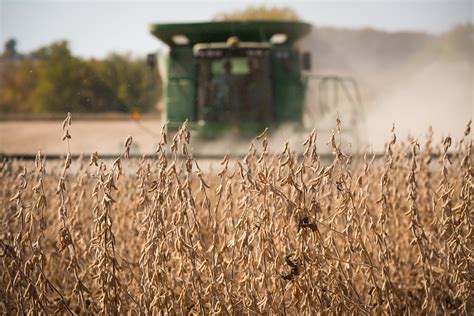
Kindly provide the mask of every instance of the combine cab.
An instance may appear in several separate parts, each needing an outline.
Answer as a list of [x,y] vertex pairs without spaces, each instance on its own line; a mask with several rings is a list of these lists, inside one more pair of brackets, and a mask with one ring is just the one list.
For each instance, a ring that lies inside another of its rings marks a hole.
[[[169,128],[174,129],[181,125],[186,119],[204,135],[218,135],[227,130],[238,130],[242,133],[250,133],[261,130],[264,126],[271,126],[284,122],[302,122],[305,91],[305,81],[302,75],[302,66],[304,59],[309,66],[308,57],[298,51],[294,43],[311,31],[311,25],[306,23],[292,22],[261,22],[221,22],[178,24],[156,24],[151,26],[151,33],[169,46],[169,54],[161,73],[165,72],[165,113]],[[151,65],[155,64],[153,58],[149,58]]]

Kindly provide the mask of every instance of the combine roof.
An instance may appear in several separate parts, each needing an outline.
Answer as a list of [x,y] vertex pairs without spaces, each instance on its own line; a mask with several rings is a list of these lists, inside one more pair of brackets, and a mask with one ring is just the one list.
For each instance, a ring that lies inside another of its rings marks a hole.
[[269,42],[271,37],[275,34],[287,34],[287,39],[285,44],[291,44],[311,31],[311,24],[300,22],[272,21],[227,21],[225,22],[184,23],[174,24],[154,24],[150,26],[151,33],[169,46],[178,46],[173,40],[173,36],[186,36],[189,41],[186,45],[194,45],[198,43],[226,42],[229,37],[234,36],[238,37],[241,42]]

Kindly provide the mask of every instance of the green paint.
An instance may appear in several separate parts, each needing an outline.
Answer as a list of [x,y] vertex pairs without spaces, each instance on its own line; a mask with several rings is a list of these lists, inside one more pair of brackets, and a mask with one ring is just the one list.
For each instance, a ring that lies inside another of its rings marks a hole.
[[[301,73],[301,56],[294,46],[295,41],[309,33],[312,25],[296,22],[259,21],[255,22],[221,22],[174,24],[156,24],[151,26],[151,33],[171,47],[167,64],[166,108],[166,117],[170,122],[170,128],[178,126],[187,119],[203,136],[213,136],[222,134],[229,130],[236,130],[250,132],[258,132],[265,126],[288,121],[301,122],[305,90],[305,86]],[[212,86],[210,77],[223,74],[225,60],[231,60],[233,77],[236,80],[232,92],[242,103],[239,114],[234,113],[234,107],[227,105],[213,109],[208,99],[212,94],[208,88]],[[267,105],[256,114],[252,112],[256,103],[249,101],[256,92],[245,94],[249,91],[249,64],[251,59],[259,65],[265,64],[265,60],[269,60],[270,66],[266,68],[256,68],[264,75],[257,78],[269,96],[264,99]],[[281,44],[274,44],[269,41],[273,35],[282,33],[287,35],[287,40]],[[174,44],[173,37],[177,35],[187,38],[188,43],[181,45]],[[238,38],[239,42],[230,46],[225,44],[233,36]],[[209,45],[197,52],[196,44]],[[219,52],[227,57],[217,57],[213,54]],[[252,55],[252,51],[268,55]],[[208,72],[202,68],[200,73],[200,67],[210,67]],[[208,114],[213,110],[214,116]]]

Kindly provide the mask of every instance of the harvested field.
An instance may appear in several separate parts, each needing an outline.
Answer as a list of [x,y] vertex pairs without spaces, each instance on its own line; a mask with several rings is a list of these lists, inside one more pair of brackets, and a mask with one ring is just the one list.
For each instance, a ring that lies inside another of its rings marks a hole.
[[[304,156],[296,156],[287,142],[277,154],[271,154],[265,132],[255,139],[244,159],[233,164],[224,156],[217,173],[205,173],[192,157],[190,135],[185,123],[172,140],[163,135],[156,148],[156,159],[136,160],[134,173],[124,171],[133,142],[130,136],[115,161],[106,162],[93,154],[88,161],[72,162],[69,154],[62,164],[44,160],[40,152],[34,165],[5,159],[1,165],[0,199],[3,209],[0,215],[0,312],[10,314],[97,314],[283,314],[405,314],[471,314],[474,307],[473,290],[473,219],[472,143],[469,124],[462,139],[445,138],[441,143],[435,143],[429,133],[426,145],[420,146],[417,140],[399,141],[393,129],[382,159],[375,161],[369,153],[361,160],[352,159],[340,146],[339,122],[329,142],[334,154],[333,162],[321,164],[316,144],[318,133],[312,132],[303,144]],[[72,147],[77,135],[71,132],[69,116],[63,123],[63,146]],[[71,171],[71,163],[79,165]]]
[[[153,152],[156,144],[156,140],[162,125],[160,119],[149,120],[145,120],[138,124],[131,120],[125,120],[86,120],[76,121],[70,132],[76,136],[71,151],[77,154],[95,152],[99,147],[101,150],[101,154],[113,154],[119,152],[123,145],[123,141],[128,135],[132,135],[136,138],[134,149],[141,153]],[[0,121],[0,152],[11,154],[27,154],[36,153],[39,149],[46,154],[64,154],[64,144],[60,141],[61,135],[61,121],[49,120],[38,121],[19,120],[15,121]]]

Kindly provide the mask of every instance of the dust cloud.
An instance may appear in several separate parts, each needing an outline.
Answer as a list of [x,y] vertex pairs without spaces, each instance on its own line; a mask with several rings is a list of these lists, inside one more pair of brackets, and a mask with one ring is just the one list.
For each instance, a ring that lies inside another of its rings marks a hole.
[[421,33],[387,33],[369,29],[358,30],[316,29],[303,48],[312,51],[315,67],[313,73],[334,74],[356,78],[359,83],[364,108],[355,108],[348,100],[340,99],[337,104],[328,102],[332,106],[321,113],[318,87],[314,84],[310,84],[309,95],[306,104],[307,112],[314,114],[306,118],[306,127],[321,126],[321,130],[333,128],[335,119],[339,115],[346,127],[356,126],[353,136],[357,149],[363,149],[369,145],[377,152],[382,152],[386,141],[390,138],[390,131],[393,123],[399,140],[414,137],[423,143],[430,126],[433,128],[435,141],[449,135],[456,139],[460,139],[466,125],[472,118],[474,102],[473,42],[474,38],[472,25],[464,25],[438,36]]
[[379,94],[368,106],[366,121],[368,130],[367,141],[380,149],[385,139],[388,139],[390,126],[394,123],[399,137],[404,138],[410,136],[422,140],[431,125],[436,140],[449,135],[456,139],[460,139],[467,123],[472,119],[473,101],[473,93],[474,89],[472,69],[467,62],[454,62],[438,61],[419,69],[414,69],[412,74],[408,76],[402,81],[394,83],[392,87],[381,89]]

